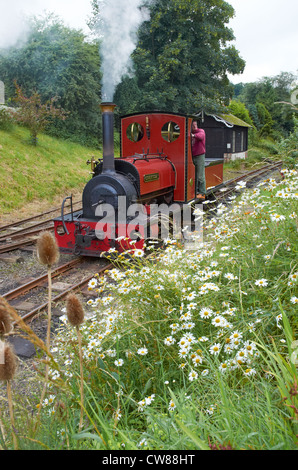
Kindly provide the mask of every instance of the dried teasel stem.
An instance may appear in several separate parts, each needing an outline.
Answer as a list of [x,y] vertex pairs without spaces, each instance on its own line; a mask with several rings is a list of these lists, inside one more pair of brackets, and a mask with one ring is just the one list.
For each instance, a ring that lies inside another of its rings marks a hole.
[[[46,345],[48,352],[50,349],[51,323],[51,313],[52,291],[52,280],[51,271],[52,265],[59,261],[59,249],[55,239],[53,235],[49,232],[42,232],[38,238],[37,243],[37,257],[40,263],[47,266],[48,278],[48,317],[47,328]],[[40,401],[40,406],[38,410],[37,423],[38,425],[40,411],[45,395],[48,382],[49,370],[49,365],[47,361],[45,372],[45,379]]]
[[0,297],[0,338],[9,333],[12,329],[12,318],[10,312],[10,307],[7,301],[2,297]]
[[18,448],[18,442],[17,437],[15,431],[15,427],[13,407],[12,391],[11,386],[11,382],[16,372],[17,368],[17,357],[14,352],[11,346],[4,343],[3,352],[0,359],[0,380],[6,381],[7,387],[7,394],[12,432],[13,437],[14,449],[17,450]]
[[84,400],[83,377],[83,363],[82,344],[82,340],[81,333],[79,327],[84,321],[84,310],[82,305],[78,297],[74,294],[70,293],[67,298],[66,306],[66,310],[69,323],[76,328],[78,339],[79,352],[80,368],[80,387],[81,407],[79,428],[81,431],[83,424],[83,406]]

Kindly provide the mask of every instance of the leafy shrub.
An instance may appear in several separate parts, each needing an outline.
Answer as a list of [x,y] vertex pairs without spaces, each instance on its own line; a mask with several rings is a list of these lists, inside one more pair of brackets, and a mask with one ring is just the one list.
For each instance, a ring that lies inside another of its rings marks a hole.
[[6,106],[1,106],[0,109],[0,129],[7,131],[11,131],[13,129],[13,125],[12,116],[10,109],[5,107]]

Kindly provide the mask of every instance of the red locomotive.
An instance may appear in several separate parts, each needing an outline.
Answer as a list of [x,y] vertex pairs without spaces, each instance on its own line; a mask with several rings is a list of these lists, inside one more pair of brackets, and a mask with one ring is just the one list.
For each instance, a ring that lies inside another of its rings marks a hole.
[[[163,204],[181,206],[195,201],[195,167],[192,161],[191,146],[191,124],[194,118],[183,114],[155,112],[131,114],[121,118],[121,157],[114,159],[114,139],[113,134],[115,105],[111,103],[102,103],[103,151],[103,159],[99,162],[92,161],[93,176],[83,189],[82,210],[72,211],[65,216],[64,211],[66,200],[70,199],[72,205],[71,197],[65,198],[62,204],[61,216],[54,220],[56,239],[61,252],[87,256],[99,256],[113,248],[120,252],[143,247],[145,239],[149,236],[158,236],[158,224],[154,225],[150,224],[150,233],[148,233],[148,221],[152,204],[158,205]],[[205,162],[206,188],[214,187],[223,181],[223,159],[209,159]]]

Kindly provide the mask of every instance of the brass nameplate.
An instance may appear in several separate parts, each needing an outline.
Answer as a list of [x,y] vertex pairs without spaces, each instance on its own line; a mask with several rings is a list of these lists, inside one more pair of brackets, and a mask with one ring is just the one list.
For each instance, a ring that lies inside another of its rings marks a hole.
[[150,174],[144,175],[144,182],[150,182],[155,181],[159,179],[159,173],[152,173],[154,174]]

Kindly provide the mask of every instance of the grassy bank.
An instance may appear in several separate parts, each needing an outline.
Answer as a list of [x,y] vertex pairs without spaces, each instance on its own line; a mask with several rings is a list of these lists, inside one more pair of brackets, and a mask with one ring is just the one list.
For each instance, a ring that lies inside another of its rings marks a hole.
[[86,166],[86,162],[93,155],[99,157],[99,151],[87,148],[71,142],[52,138],[43,134],[38,137],[38,146],[30,145],[30,136],[29,131],[20,127],[15,127],[11,132],[0,130],[0,215],[8,214],[34,201],[42,203],[46,201],[50,204],[58,196],[65,197],[73,190],[81,190],[90,177],[90,166]]
[[[53,345],[50,375],[51,379],[46,398],[40,406],[38,395],[32,405],[41,407],[41,422],[34,434],[35,417],[26,412],[24,401],[15,397],[19,446],[23,448],[74,449],[123,449],[178,450],[201,449],[296,450],[298,429],[297,360],[297,287],[298,277],[297,254],[297,191],[298,171],[284,171],[285,179],[278,184],[272,179],[262,182],[255,190],[247,190],[240,184],[241,195],[237,200],[231,199],[232,207],[219,207],[213,218],[204,220],[204,243],[192,250],[187,250],[177,241],[170,242],[166,251],[152,253],[152,257],[145,260],[141,251],[136,250],[129,261],[122,257],[115,259],[115,268],[101,280],[95,276],[89,286],[98,296],[87,303],[93,314],[81,325],[83,362],[84,398],[80,401],[80,368],[77,333],[64,316],[60,332]],[[8,416],[4,413],[0,442],[3,448],[12,448],[12,430]],[[85,414],[83,428],[79,429],[81,405]]]

